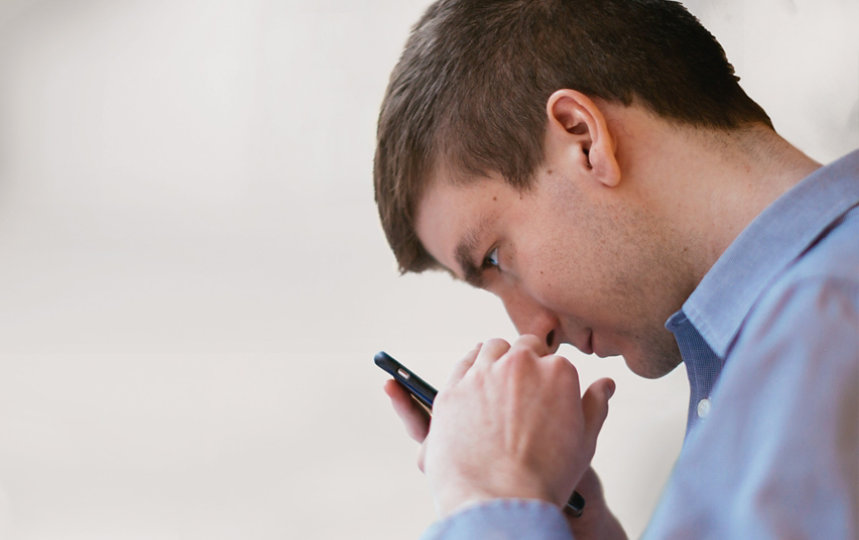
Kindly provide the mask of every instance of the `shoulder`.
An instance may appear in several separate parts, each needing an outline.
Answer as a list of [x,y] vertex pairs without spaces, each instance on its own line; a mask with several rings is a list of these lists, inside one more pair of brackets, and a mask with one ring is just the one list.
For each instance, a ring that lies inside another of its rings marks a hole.
[[859,282],[859,206],[856,206],[828,228],[803,254],[796,262],[787,269],[783,280],[789,283],[793,280],[811,279],[815,278],[822,279],[831,278],[855,282]]
[[[774,538],[790,528],[798,537],[854,538],[859,499],[854,480],[859,474],[859,434],[855,418],[859,407],[859,275],[856,271],[856,248],[859,238],[855,235],[852,246],[840,238],[814,247],[835,250],[811,264],[800,260],[766,291],[748,317],[713,392],[711,413],[688,436],[667,493],[665,509],[681,504],[688,505],[689,527],[706,520],[725,537]],[[838,256],[837,249],[852,249],[846,256]],[[703,484],[712,495],[699,495]],[[718,520],[712,509],[719,507]]]
[[656,537],[680,536],[703,528],[714,531],[713,537],[774,538],[789,530],[798,538],[854,538],[856,531],[859,496],[855,483],[859,470],[856,414],[859,409],[859,209],[855,208],[824,232],[804,253],[774,277],[754,303],[728,353],[725,366],[711,396],[712,410],[690,433],[650,530]]
[[[785,341],[782,347],[795,347],[798,340],[819,342],[823,339],[840,335],[842,339],[859,336],[859,246],[859,207],[855,207],[827,230],[812,245],[769,284],[750,310],[729,353],[729,359],[737,355],[744,356],[750,347],[761,353],[766,346],[777,346],[780,341]],[[859,350],[855,350],[849,355],[855,358]]]

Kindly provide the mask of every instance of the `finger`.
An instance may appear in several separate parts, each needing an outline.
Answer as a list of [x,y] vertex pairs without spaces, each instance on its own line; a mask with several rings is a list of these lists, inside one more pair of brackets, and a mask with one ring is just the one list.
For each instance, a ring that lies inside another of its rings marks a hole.
[[460,380],[473,365],[478,354],[482,347],[482,343],[478,343],[469,353],[455,364],[453,369],[448,379],[448,386]]
[[582,397],[582,402],[585,424],[585,434],[588,440],[594,444],[606,418],[608,413],[608,402],[615,390],[615,383],[612,379],[604,378],[592,383]]
[[516,348],[524,348],[533,351],[538,356],[543,356],[549,353],[547,346],[545,341],[532,334],[523,334],[518,337],[511,346],[511,349]]
[[404,425],[409,436],[418,442],[422,442],[426,437],[429,430],[430,416],[423,407],[420,406],[399,383],[392,379],[385,381],[384,390],[391,400],[394,410],[400,418]]
[[505,340],[498,338],[487,340],[482,346],[473,365],[489,364],[493,363],[507,352],[510,348],[510,344]]
[[581,386],[578,370],[574,364],[570,362],[567,358],[558,354],[550,354],[541,358],[540,361],[544,363],[553,365],[555,376],[566,376],[566,383],[570,385],[567,391],[579,396],[581,393]]
[[427,445],[425,441],[421,445],[419,449],[417,461],[417,465],[419,470],[423,473],[426,470],[424,469],[425,461],[426,449]]

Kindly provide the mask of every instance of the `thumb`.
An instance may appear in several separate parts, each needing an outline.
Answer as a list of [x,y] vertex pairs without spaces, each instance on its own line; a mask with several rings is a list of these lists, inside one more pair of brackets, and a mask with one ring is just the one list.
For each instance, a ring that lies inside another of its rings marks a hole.
[[417,465],[419,470],[423,473],[425,473],[425,464],[426,460],[427,444],[425,439],[419,448],[417,459]]
[[603,425],[608,413],[608,402],[615,390],[616,386],[614,380],[607,378],[603,378],[591,384],[583,396],[582,402],[585,424],[585,433],[588,440],[595,444],[597,436]]

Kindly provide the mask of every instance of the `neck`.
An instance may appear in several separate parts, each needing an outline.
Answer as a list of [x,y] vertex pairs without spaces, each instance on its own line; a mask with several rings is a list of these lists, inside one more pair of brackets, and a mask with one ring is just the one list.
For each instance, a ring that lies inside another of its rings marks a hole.
[[624,134],[618,141],[618,158],[625,161],[628,184],[648,205],[667,233],[662,240],[677,258],[675,267],[682,273],[681,279],[690,293],[716,261],[745,227],[769,205],[820,166],[769,128],[758,126],[727,132],[680,127],[665,122],[646,113],[642,122],[624,123]]

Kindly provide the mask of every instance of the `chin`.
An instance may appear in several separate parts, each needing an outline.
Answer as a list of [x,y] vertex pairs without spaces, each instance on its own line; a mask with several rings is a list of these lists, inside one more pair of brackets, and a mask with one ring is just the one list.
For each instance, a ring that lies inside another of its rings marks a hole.
[[623,353],[624,360],[631,371],[644,378],[653,379],[659,378],[673,371],[682,361],[680,354],[675,342],[672,339],[671,346],[654,347],[649,350],[645,350],[637,349],[629,353]]

